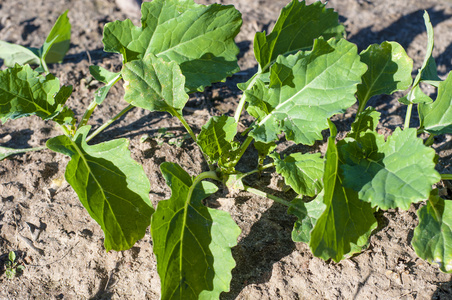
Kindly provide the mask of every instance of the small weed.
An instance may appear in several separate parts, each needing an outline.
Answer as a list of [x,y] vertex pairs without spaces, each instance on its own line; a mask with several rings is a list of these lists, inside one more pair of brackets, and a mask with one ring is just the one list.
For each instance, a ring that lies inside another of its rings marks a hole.
[[7,261],[5,265],[6,267],[6,272],[5,272],[8,279],[13,279],[17,275],[20,273],[22,273],[25,267],[17,262],[16,259],[16,255],[14,251],[10,251],[8,256],[9,260]]

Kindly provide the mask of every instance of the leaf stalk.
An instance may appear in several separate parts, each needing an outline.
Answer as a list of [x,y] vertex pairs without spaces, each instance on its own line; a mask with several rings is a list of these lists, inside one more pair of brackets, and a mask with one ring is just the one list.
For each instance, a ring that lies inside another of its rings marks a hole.
[[414,103],[410,103],[407,107],[406,115],[404,125],[404,129],[405,129],[409,128],[410,120],[412,112],[413,104]]
[[288,207],[292,206],[292,204],[290,202],[278,197],[265,192],[251,187],[245,185],[244,187],[245,191],[247,191],[259,196],[264,197],[265,197]]
[[441,180],[452,180],[452,174],[441,174]]
[[94,132],[91,135],[87,137],[86,142],[88,142],[96,136],[106,128],[118,119],[127,112],[135,107],[134,105],[130,104],[115,116],[109,120],[101,126]]

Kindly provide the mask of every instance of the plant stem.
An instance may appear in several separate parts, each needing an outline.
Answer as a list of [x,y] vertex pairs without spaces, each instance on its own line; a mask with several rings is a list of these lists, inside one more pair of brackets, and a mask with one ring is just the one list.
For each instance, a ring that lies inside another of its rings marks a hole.
[[[195,143],[197,143],[197,138],[196,136],[189,125],[186,121],[181,114],[179,114],[176,110],[172,110],[171,113],[172,115],[177,117],[183,125]],[[207,157],[205,153],[201,150],[201,152],[204,158],[208,165],[210,170],[212,171],[215,169],[213,165],[209,163],[208,157]]]
[[2,147],[0,147],[0,160],[9,156],[10,156],[23,153],[35,151],[39,151],[47,149],[47,147],[43,146],[42,147],[38,147],[22,149],[17,149]]
[[441,174],[441,180],[452,180],[452,174]]
[[[86,110],[82,118],[82,119],[78,125],[77,128],[78,129],[83,126],[86,125],[90,117],[99,103],[95,96],[93,100],[90,104],[88,108]],[[114,79],[106,84],[107,88],[109,85],[108,91],[114,85],[121,79],[121,75],[119,73]],[[105,99],[106,95],[105,93],[102,98],[100,102],[101,102]],[[108,93],[108,92],[109,91],[105,92]]]
[[196,136],[189,125],[183,117],[183,116],[176,111],[174,110],[172,113],[173,117],[175,115],[180,121],[183,125],[186,130],[194,141],[195,143],[197,142],[197,138]]
[[130,104],[115,116],[111,119],[109,120],[105,123],[89,136],[87,137],[86,142],[88,142],[93,138],[114,122],[127,112],[135,107],[131,104]]
[[245,191],[247,191],[259,196],[265,197],[272,200],[276,202],[284,205],[288,207],[292,206],[292,204],[290,202],[276,196],[272,195],[260,190],[251,187],[244,185]]
[[369,89],[365,97],[364,101],[359,101],[359,107],[357,112],[356,115],[357,116],[364,111],[367,103],[369,99],[369,93],[371,89]]
[[407,108],[406,116],[405,118],[404,129],[405,129],[409,128],[410,120],[412,112],[413,104],[414,103],[410,103]]
[[434,139],[435,135],[433,134],[432,133],[424,143],[425,146],[429,146],[433,145],[434,141]]
[[48,74],[49,74],[49,70],[47,65],[45,61],[45,59],[40,58],[41,65],[43,68],[45,73]]
[[256,173],[260,172],[265,169],[270,168],[275,166],[275,164],[274,163],[270,163],[266,165],[265,165],[258,169],[253,170],[249,172],[242,174],[242,178],[253,174]]
[[[191,198],[194,190],[197,184],[201,182],[203,180],[208,178],[216,180],[221,181],[219,177],[217,175],[215,171],[207,171],[209,172],[204,172],[195,177],[192,184],[189,189],[187,196],[187,200],[190,201]],[[188,204],[187,202],[186,205]]]
[[70,131],[67,127],[68,126],[63,125],[59,125],[62,130],[63,130],[65,135],[69,136],[73,136],[72,135]]
[[237,156],[235,163],[234,161],[234,166],[235,166],[243,155],[246,150],[252,141],[254,139],[250,136],[249,135],[240,147],[240,151]]

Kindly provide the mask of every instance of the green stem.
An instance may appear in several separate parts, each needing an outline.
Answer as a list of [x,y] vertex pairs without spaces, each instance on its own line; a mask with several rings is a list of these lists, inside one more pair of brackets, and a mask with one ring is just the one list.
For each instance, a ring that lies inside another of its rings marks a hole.
[[[189,125],[186,121],[181,114],[180,114],[175,110],[174,109],[171,113],[172,115],[177,117],[183,125],[195,143],[197,143],[197,138],[196,136]],[[213,165],[209,163],[209,161],[207,156],[201,149],[201,152],[204,158],[208,165],[210,170],[212,171],[215,169]]]
[[189,189],[187,196],[187,200],[188,200],[186,204],[187,205],[191,198],[194,190],[197,184],[203,180],[206,179],[212,179],[216,180],[221,181],[219,177],[217,175],[215,171],[207,171],[209,172],[204,172],[195,177],[192,184]]
[[45,73],[48,74],[49,74],[49,70],[47,65],[45,61],[45,59],[41,58],[40,59],[41,65],[43,68]]
[[111,119],[109,120],[101,126],[94,132],[91,135],[87,137],[86,142],[88,142],[96,136],[106,128],[118,119],[127,112],[135,107],[131,104],[130,104],[115,116]]
[[183,125],[186,130],[194,141],[195,143],[197,142],[197,138],[196,136],[189,125],[183,117],[183,116],[176,111],[174,110],[172,113],[173,117],[175,115],[180,121]]
[[0,145],[0,160],[1,160],[9,156],[10,156],[23,153],[35,151],[39,151],[47,149],[47,147],[43,146],[42,147],[38,147],[22,149],[17,149],[2,147]]
[[406,116],[405,118],[404,129],[405,129],[409,128],[410,120],[412,112],[413,104],[414,103],[410,103],[407,108]]
[[275,164],[274,163],[270,163],[268,164],[263,166],[258,169],[253,170],[249,172],[242,174],[242,178],[253,174],[256,173],[260,172],[265,169],[270,168],[275,166]]
[[369,89],[365,97],[365,100],[363,101],[359,101],[359,106],[356,116],[357,116],[364,111],[367,103],[369,99],[368,98],[369,93],[370,89]]
[[434,141],[434,139],[435,135],[433,134],[432,133],[424,143],[425,146],[429,146],[433,145]]
[[[95,96],[93,100],[85,112],[82,118],[82,119],[77,127],[77,130],[88,123],[90,117],[99,103],[97,101],[101,102],[105,99],[106,95],[105,93],[101,99],[100,101]],[[114,85],[121,79],[121,75],[119,74],[104,86],[111,86],[107,89],[109,90]]]
[[452,174],[441,174],[441,180],[452,180]]
[[59,125],[62,130],[63,130],[65,135],[69,136],[73,136],[72,135],[70,131],[67,127],[66,125]]
[[247,191],[259,196],[265,197],[272,200],[276,202],[284,205],[288,207],[292,206],[292,204],[290,202],[276,196],[272,195],[260,190],[251,187],[244,185],[245,191]]
[[243,155],[246,150],[252,141],[254,139],[250,136],[249,135],[240,147],[238,155],[236,157],[236,161],[235,159],[234,166],[235,166]]

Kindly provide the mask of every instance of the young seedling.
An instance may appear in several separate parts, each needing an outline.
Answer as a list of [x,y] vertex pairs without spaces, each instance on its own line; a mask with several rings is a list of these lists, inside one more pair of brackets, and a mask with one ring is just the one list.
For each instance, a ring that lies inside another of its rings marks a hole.
[[[413,62],[398,42],[383,42],[358,53],[356,45],[344,39],[345,31],[335,12],[319,1],[309,6],[303,1],[292,0],[282,11],[271,33],[256,33],[253,47],[259,70],[248,81],[238,85],[243,93],[234,116],[212,116],[197,136],[182,114],[190,93],[198,91],[239,71],[236,57],[239,51],[234,41],[242,23],[240,13],[232,6],[195,4],[192,0],[156,0],[143,3],[141,26],[134,26],[130,20],[108,23],[104,29],[104,51],[121,53],[123,66],[120,73],[110,72],[98,66],[90,66],[90,74],[105,85],[96,91],[94,98],[78,124],[72,111],[64,105],[73,88],[59,85],[59,81],[52,74],[39,74],[27,65],[16,65],[0,73],[0,118],[1,122],[34,114],[45,120],[54,120],[65,133],[48,140],[44,147],[71,157],[64,175],[89,213],[105,233],[105,250],[127,250],[145,235],[146,228],[150,225],[163,299],[217,299],[222,292],[228,291],[235,262],[230,252],[241,232],[228,212],[205,207],[201,202],[219,189],[213,182],[266,197],[286,206],[289,213],[297,217],[292,234],[293,241],[307,243],[315,256],[337,262],[368,247],[370,235],[377,226],[375,211],[393,208],[408,209],[412,203],[427,202],[418,212],[420,225],[415,229],[412,245],[419,256],[440,266],[442,272],[452,272],[452,201],[441,198],[433,187],[441,180],[452,180],[452,174],[440,174],[436,169],[435,150],[431,148],[434,135],[452,134],[452,74],[443,81],[438,77],[433,57],[433,30],[427,12],[424,16],[429,40],[425,60],[414,81],[411,77]],[[94,145],[87,144],[112,123],[134,107],[169,113],[178,119],[201,150],[209,169],[193,178],[176,163],[166,161],[159,166],[172,193],[170,199],[160,201],[155,211],[149,200],[150,183],[141,166],[131,158],[127,139],[117,139]],[[372,97],[407,90],[408,94],[399,101],[408,107],[404,124],[386,137],[378,133],[380,113],[366,104]],[[130,105],[92,132],[87,123],[96,107],[104,101],[111,87],[122,80],[125,88],[124,100]],[[274,169],[298,195],[293,199],[282,199],[246,184],[246,176]],[[330,133],[325,157],[318,153],[278,153],[275,149],[281,135],[295,144],[312,145],[323,138],[322,132],[327,128]],[[349,109],[357,100],[358,109],[350,130],[342,140],[337,140],[337,130],[330,118]],[[257,151],[256,168],[243,173],[236,170],[244,153],[252,144]],[[247,137],[242,144],[235,139],[244,108],[256,120],[243,134]],[[435,101],[420,90],[420,82],[438,87],[438,95]],[[418,107],[420,125],[410,129],[412,109]],[[3,158],[16,152],[5,148]],[[267,156],[274,162],[264,165]],[[425,141],[420,138],[421,133],[429,136]]]
[[5,264],[6,269],[5,272],[6,276],[8,279],[12,279],[16,277],[16,275],[20,274],[25,268],[23,265],[19,264],[16,260],[16,255],[14,251],[10,251],[12,252],[9,252],[8,259],[9,259]]

